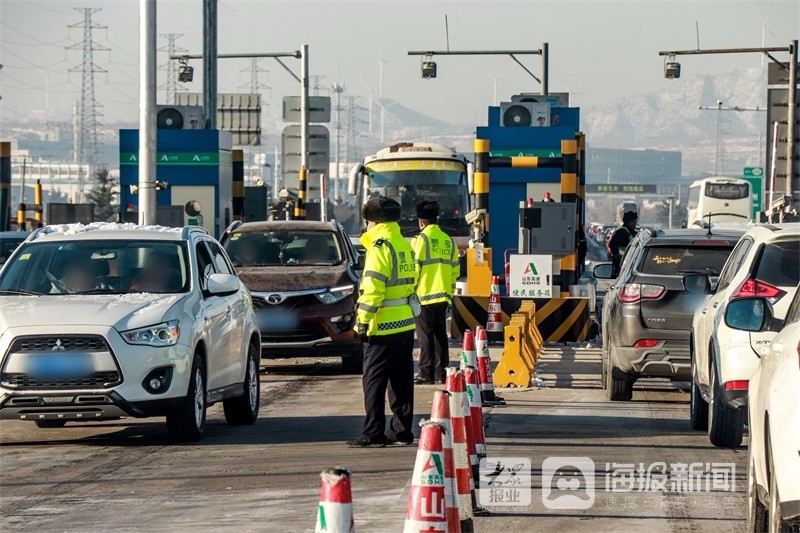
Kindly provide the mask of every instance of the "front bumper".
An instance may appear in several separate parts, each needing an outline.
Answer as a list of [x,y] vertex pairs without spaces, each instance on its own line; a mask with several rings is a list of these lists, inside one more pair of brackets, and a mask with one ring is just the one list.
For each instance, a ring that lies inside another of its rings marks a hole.
[[6,393],[0,394],[0,419],[11,419],[37,421],[45,420],[95,421],[128,417],[141,417],[163,416],[181,406],[185,398],[176,398],[153,400],[138,402],[129,402],[117,393],[113,391],[102,393],[88,393],[84,391],[80,393],[75,392],[10,394]]
[[[28,326],[24,328],[8,328],[0,338],[0,345],[2,381],[0,385],[0,419],[20,419],[31,420],[48,419],[93,420],[131,416],[158,416],[177,406],[185,398],[189,384],[193,351],[181,344],[161,348],[127,344],[113,327],[104,326],[71,325],[55,330],[55,326]],[[96,374],[114,367],[117,379],[105,383],[77,380],[51,380],[35,379],[25,374],[27,366],[26,360],[33,352],[22,352],[13,346],[16,339],[23,338],[50,339],[64,337],[97,337],[105,340],[108,350],[90,352]],[[145,388],[144,383],[153,370],[170,368],[168,384],[158,392],[152,393]]]
[[302,342],[264,342],[262,338],[262,358],[273,358],[303,356],[334,355],[341,355],[356,351],[359,347],[361,343],[360,339],[355,336],[336,339],[331,339],[331,337],[326,337],[310,341]]

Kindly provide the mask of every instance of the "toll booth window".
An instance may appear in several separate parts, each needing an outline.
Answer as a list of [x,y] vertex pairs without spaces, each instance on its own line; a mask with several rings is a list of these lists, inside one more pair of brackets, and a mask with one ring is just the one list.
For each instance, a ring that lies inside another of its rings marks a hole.
[[647,248],[638,269],[639,273],[658,275],[682,275],[696,273],[715,276],[719,274],[733,247],[721,246],[706,247],[684,246],[652,246]]

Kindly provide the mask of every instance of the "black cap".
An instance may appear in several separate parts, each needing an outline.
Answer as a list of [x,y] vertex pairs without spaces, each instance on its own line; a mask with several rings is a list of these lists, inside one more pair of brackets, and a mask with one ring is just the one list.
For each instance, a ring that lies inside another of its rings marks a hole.
[[365,220],[378,223],[399,221],[401,214],[401,206],[396,200],[384,197],[371,198],[363,207],[362,215]]
[[623,214],[623,218],[622,219],[623,223],[626,223],[638,220],[638,216],[636,212],[630,211],[628,211]]
[[439,213],[439,205],[437,201],[425,200],[416,204],[415,209],[416,215],[418,219],[434,221],[438,219]]

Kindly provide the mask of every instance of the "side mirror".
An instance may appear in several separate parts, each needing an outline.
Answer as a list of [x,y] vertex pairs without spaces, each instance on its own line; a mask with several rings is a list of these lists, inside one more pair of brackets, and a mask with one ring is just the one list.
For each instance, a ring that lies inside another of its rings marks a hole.
[[759,297],[749,297],[734,300],[728,303],[724,318],[726,325],[734,329],[753,332],[766,331],[772,320],[772,313],[770,304],[765,298]]
[[359,183],[361,180],[363,173],[363,165],[359,163],[352,167],[349,174],[348,189],[348,194],[352,196],[357,196],[359,189]]
[[238,291],[240,286],[238,277],[232,274],[216,273],[208,275],[207,284],[207,291],[214,295],[229,294]]
[[700,274],[691,274],[684,276],[683,283],[685,290],[689,293],[702,293],[704,294],[710,292],[711,286],[711,282],[707,275]]
[[613,265],[610,263],[602,263],[595,266],[593,270],[593,276],[597,279],[615,279],[615,276],[613,276]]

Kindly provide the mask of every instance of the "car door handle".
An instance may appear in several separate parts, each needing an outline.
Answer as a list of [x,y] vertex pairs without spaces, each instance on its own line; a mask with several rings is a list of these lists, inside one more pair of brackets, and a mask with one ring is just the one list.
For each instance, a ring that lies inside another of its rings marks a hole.
[[701,312],[703,313],[701,314],[706,314],[708,309],[707,307],[705,308],[703,308]]
[[716,309],[720,304],[720,302],[716,302],[711,306]]
[[783,351],[783,343],[781,342],[773,342],[771,347],[771,351],[776,354],[781,354]]

